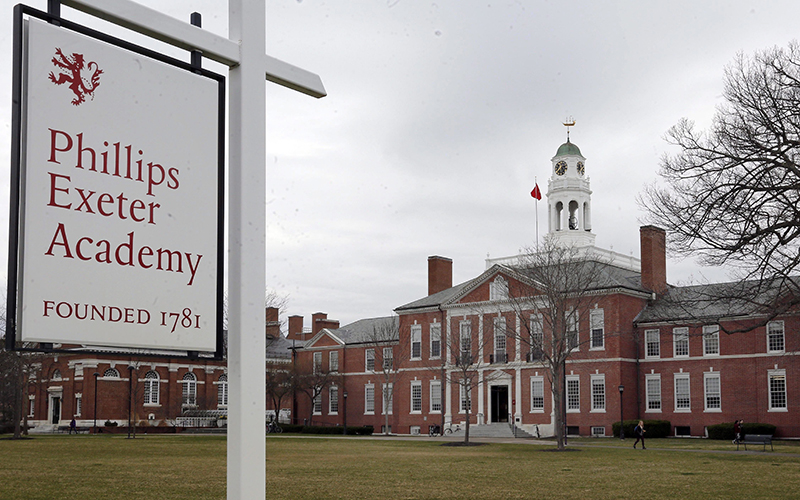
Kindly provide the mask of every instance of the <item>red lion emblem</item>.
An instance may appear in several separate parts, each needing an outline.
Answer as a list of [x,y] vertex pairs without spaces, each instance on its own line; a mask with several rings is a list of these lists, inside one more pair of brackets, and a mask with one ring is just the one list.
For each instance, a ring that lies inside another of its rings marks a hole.
[[70,83],[69,87],[76,97],[71,101],[73,105],[77,106],[86,101],[84,96],[89,95],[93,100],[94,96],[94,90],[100,85],[99,78],[103,72],[95,62],[90,62],[85,67],[83,54],[73,53],[71,58],[63,54],[60,48],[56,48],[56,56],[52,57],[52,62],[60,71],[57,77],[53,72],[49,72],[49,78],[54,84],[59,85],[66,83]]

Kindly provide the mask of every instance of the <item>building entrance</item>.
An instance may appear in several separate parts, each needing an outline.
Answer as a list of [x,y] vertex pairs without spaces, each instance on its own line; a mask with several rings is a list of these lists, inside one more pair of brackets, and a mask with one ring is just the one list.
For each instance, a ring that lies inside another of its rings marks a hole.
[[508,401],[509,390],[508,386],[491,386],[491,423],[500,422],[508,422],[509,412],[508,413],[509,408]]
[[51,397],[51,424],[57,424],[60,422],[61,408],[61,397]]

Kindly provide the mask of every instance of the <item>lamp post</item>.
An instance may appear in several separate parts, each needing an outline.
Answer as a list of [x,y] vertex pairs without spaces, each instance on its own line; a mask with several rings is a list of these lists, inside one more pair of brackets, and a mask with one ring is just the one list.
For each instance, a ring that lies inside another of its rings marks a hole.
[[[128,434],[127,438],[130,439],[131,438],[132,424],[132,415],[133,381],[133,374],[134,368],[133,364],[128,366],[129,374],[129,385],[128,408]],[[134,432],[134,438],[135,436],[135,430]]]
[[620,439],[623,440],[625,439],[624,427],[623,408],[623,397],[624,385],[619,385],[618,388],[620,396]]
[[343,390],[344,408],[343,406],[344,412],[344,429],[343,434],[347,436],[347,400],[348,394],[346,390],[344,392]]
[[96,434],[97,432],[97,424],[96,426],[97,418],[97,398],[98,378],[100,374],[97,372],[93,373],[95,383],[94,386],[94,414],[93,433]]

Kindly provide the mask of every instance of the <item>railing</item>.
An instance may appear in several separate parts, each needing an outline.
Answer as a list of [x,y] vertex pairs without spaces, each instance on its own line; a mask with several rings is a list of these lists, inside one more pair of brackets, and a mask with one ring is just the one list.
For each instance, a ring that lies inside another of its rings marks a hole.
[[185,417],[181,416],[176,418],[175,422],[177,427],[217,427],[217,417]]

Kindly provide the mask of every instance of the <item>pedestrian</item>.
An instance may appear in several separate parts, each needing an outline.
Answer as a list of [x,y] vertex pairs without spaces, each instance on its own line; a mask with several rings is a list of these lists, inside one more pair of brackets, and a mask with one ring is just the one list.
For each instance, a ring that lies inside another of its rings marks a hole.
[[69,435],[71,435],[74,431],[76,435],[77,434],[76,421],[73,417],[69,425]]
[[738,444],[741,440],[741,423],[742,421],[737,419],[734,423],[734,433],[735,437],[733,441],[733,444]]
[[644,438],[644,434],[646,431],[644,427],[643,421],[640,420],[638,424],[634,429],[634,433],[636,437],[636,440],[633,446],[634,450],[635,449],[640,440],[642,444],[642,449],[646,449],[645,444]]

